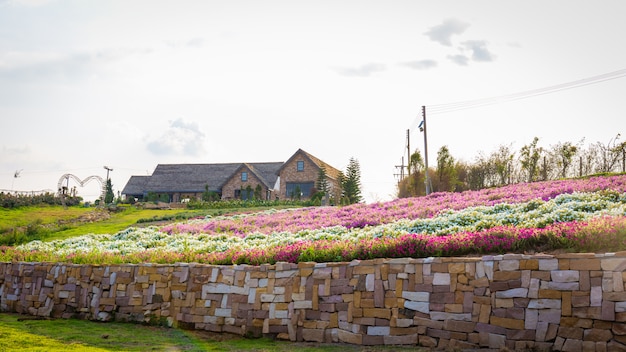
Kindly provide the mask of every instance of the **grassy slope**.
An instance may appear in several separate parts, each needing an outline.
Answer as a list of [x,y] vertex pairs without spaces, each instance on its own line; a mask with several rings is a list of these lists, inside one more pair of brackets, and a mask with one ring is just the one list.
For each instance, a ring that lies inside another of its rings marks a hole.
[[[33,224],[44,229],[41,236],[43,240],[49,240],[62,239],[91,233],[96,234],[113,234],[132,226],[145,226],[164,221],[164,219],[172,219],[178,216],[179,220],[194,217],[202,217],[208,215],[218,215],[241,212],[250,212],[264,210],[264,208],[187,210],[189,209],[141,209],[134,207],[124,207],[115,212],[109,212],[101,209],[82,207],[43,206],[39,207],[29,207],[14,209],[0,208],[0,234],[15,228],[24,228]],[[97,221],[91,222],[86,221],[87,218],[97,219]],[[109,214],[97,214],[103,212]]]
[[45,320],[31,320],[33,317],[2,313],[0,317],[0,352],[11,351],[135,351],[231,351],[284,352],[296,350],[307,352],[396,351],[425,351],[411,347],[363,347],[339,344],[293,343],[285,341],[276,341],[268,338],[248,339],[228,334],[218,334],[199,331],[193,331],[115,322],[101,323],[71,319]]

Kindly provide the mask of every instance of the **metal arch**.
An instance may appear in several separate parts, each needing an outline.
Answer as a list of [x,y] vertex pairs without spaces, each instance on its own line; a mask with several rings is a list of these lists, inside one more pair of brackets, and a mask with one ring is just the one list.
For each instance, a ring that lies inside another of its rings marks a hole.
[[75,181],[82,187],[87,183],[91,181],[91,180],[95,180],[99,182],[101,187],[101,197],[103,200],[106,193],[106,185],[103,179],[99,176],[95,175],[89,176],[82,180],[76,176],[72,174],[63,174],[57,183],[57,188],[59,195],[62,195],[62,185],[63,181],[71,179]]

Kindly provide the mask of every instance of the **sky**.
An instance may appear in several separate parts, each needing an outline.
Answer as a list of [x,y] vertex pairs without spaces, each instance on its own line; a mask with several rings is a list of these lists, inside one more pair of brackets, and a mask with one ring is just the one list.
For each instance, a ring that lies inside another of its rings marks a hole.
[[[202,1],[118,0],[95,1],[71,0],[0,0],[0,191],[55,191],[62,176],[70,173],[82,181],[91,176],[110,176],[115,194],[121,192],[131,175],[150,175],[158,164],[174,163],[284,162],[300,148],[344,171],[352,157],[360,163],[362,194],[367,202],[395,199],[399,167],[407,153],[407,129],[410,151],[424,150],[424,139],[417,126],[426,105],[429,165],[435,165],[437,150],[446,145],[455,159],[470,162],[507,144],[517,151],[536,137],[543,148],[561,142],[610,143],[619,132],[626,138],[626,49],[624,45],[626,2],[621,0],[587,1],[574,0],[440,1],[406,0],[311,1],[211,0]],[[99,184],[94,181],[82,185],[70,180],[86,201],[99,197]]]

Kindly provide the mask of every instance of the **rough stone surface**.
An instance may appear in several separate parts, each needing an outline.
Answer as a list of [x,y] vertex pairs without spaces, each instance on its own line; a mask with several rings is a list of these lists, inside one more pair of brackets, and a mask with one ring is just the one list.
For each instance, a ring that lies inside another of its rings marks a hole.
[[439,349],[473,349],[482,348],[518,350],[605,351],[626,350],[626,252],[608,255],[570,254],[556,256],[512,254],[471,258],[382,259],[344,263],[281,263],[256,266],[218,266],[194,264],[157,265],[85,265],[42,263],[0,263],[0,310],[44,317],[77,318],[102,321],[121,320],[256,336],[266,334],[291,341],[334,342],[362,345],[416,345]]

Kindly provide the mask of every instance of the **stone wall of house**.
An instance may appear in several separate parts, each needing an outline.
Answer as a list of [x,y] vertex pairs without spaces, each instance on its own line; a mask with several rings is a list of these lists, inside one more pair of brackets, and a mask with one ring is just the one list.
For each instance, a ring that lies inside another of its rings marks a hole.
[[[250,186],[251,190],[250,198],[253,199],[254,197],[254,192],[258,184],[261,186],[261,199],[270,199],[268,193],[267,187],[263,185],[262,181],[252,172],[247,168],[243,168],[237,172],[237,174],[230,178],[222,187],[222,199],[239,199],[235,197],[235,190],[241,190],[242,193],[245,192],[247,187]],[[247,172],[247,181],[241,181],[241,172]]]
[[506,255],[468,258],[383,259],[342,263],[306,263],[294,264],[217,266],[193,264],[159,265],[83,265],[44,263],[0,263],[0,310],[40,316],[146,322],[244,335],[270,335],[293,341],[338,342],[360,345],[418,345],[441,348],[500,348],[505,346],[513,350],[605,351],[626,350],[626,253],[609,254],[527,255]]
[[[279,195],[280,199],[288,199],[292,197],[286,193],[286,182],[308,182],[312,182],[315,184],[319,174],[319,167],[310,161],[310,159],[301,154],[296,154],[296,156],[286,163],[280,173],[280,188]],[[300,160],[304,162],[304,167],[302,171],[297,171],[297,164]]]

